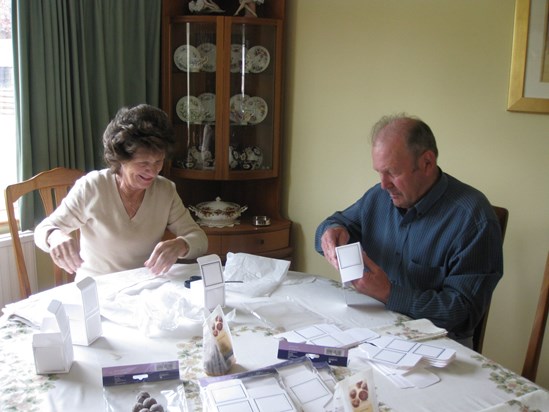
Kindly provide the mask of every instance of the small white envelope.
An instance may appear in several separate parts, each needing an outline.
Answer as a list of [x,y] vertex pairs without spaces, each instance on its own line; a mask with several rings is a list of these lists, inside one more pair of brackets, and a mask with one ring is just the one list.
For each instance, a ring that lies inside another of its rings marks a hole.
[[355,243],[336,247],[336,251],[341,279],[344,284],[353,280],[361,278],[363,276],[364,266],[362,255],[362,248],[359,242]]
[[197,258],[202,277],[204,292],[204,305],[208,310],[213,311],[218,306],[225,307],[225,285],[222,265],[219,256],[213,254]]

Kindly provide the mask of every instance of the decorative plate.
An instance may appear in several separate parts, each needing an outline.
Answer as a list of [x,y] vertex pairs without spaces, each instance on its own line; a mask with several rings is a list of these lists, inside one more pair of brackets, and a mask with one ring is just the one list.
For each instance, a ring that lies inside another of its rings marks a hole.
[[[230,71],[233,73],[237,73],[242,72],[242,68],[243,64],[246,64],[246,56],[244,51],[243,53],[243,46],[240,44],[231,44],[231,54]],[[247,67],[244,67],[244,71],[247,72]]]
[[185,122],[192,123],[201,123],[204,119],[205,111],[201,103],[200,99],[194,96],[184,96],[177,102],[176,107],[176,112],[179,118]]
[[216,45],[212,43],[201,43],[197,48],[200,53],[205,60],[204,64],[201,69],[207,72],[216,72]]
[[198,96],[204,110],[204,121],[211,122],[215,122],[215,94],[211,93],[203,93]]
[[180,70],[184,71],[195,72],[199,72],[204,63],[206,59],[202,56],[198,49],[193,46],[189,45],[182,45],[177,48],[174,53],[174,61],[176,65]]
[[266,117],[268,112],[268,108],[267,104],[263,98],[257,96],[249,98],[245,103],[245,111],[250,111],[251,115],[248,122],[252,124],[257,124],[262,122]]
[[261,46],[252,46],[246,54],[246,65],[251,73],[258,73],[262,72],[269,66],[270,60],[270,55],[268,51],[265,47]]
[[250,109],[246,102],[250,97],[245,94],[236,94],[230,98],[230,120],[235,123],[241,124],[243,123],[247,123],[253,114]]

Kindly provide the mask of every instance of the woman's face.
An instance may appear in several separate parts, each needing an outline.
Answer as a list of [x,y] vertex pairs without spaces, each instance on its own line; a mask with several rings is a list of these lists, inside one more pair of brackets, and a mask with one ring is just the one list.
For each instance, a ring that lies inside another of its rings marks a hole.
[[161,171],[164,163],[165,155],[162,153],[148,151],[144,149],[138,149],[137,151],[131,160],[121,163],[120,174],[123,184],[129,189],[136,190],[140,190],[148,188]]

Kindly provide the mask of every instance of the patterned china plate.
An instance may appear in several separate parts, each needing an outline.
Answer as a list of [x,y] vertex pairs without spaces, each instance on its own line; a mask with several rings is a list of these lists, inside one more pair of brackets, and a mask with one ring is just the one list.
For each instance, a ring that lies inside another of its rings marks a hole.
[[177,102],[176,107],[176,112],[179,118],[183,121],[189,123],[201,123],[204,119],[205,115],[205,111],[199,98],[192,96],[184,96]]
[[259,46],[252,46],[246,54],[246,58],[247,60],[246,65],[251,73],[258,73],[262,72],[269,66],[270,60],[270,55],[268,51],[265,47]]
[[204,110],[204,121],[211,122],[215,121],[215,93],[203,93],[198,96]]
[[242,45],[238,44],[232,44],[231,47],[231,51],[230,70],[232,73],[236,73],[240,72],[242,64],[243,55],[242,54]]
[[203,58],[205,58],[205,62],[202,66],[202,70],[208,72],[216,72],[216,48],[215,44],[211,43],[201,43],[197,48]]
[[244,103],[251,97],[245,94],[236,94],[230,98],[230,120],[233,122],[238,124],[247,123],[252,114]]
[[199,72],[201,68],[206,60],[201,54],[198,49],[193,46],[189,45],[182,45],[177,48],[174,53],[174,62],[177,67],[181,70],[187,72]]
[[249,98],[245,103],[246,108],[251,112],[251,117],[250,115],[249,123],[254,124],[254,125],[262,122],[266,117],[268,112],[268,108],[267,104],[263,98],[257,96]]

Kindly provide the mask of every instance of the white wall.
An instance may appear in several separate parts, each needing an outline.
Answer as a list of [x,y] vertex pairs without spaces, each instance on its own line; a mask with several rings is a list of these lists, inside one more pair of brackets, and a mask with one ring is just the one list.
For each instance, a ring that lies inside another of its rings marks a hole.
[[[292,238],[295,250],[296,269],[331,277],[337,274],[314,250],[314,232],[318,223],[335,210],[340,210],[360,197],[367,188],[377,182],[377,175],[372,171],[368,138],[371,126],[381,115],[401,111],[420,116],[431,126],[437,138],[440,154],[439,162],[443,170],[482,190],[494,204],[509,208],[510,216],[504,248],[505,274],[495,292],[488,323],[484,354],[517,372],[521,370],[549,245],[549,115],[506,112],[514,17],[514,0],[288,0],[288,9],[286,70],[284,174],[284,213],[294,222]],[[537,382],[549,388],[549,337],[547,333]]]

